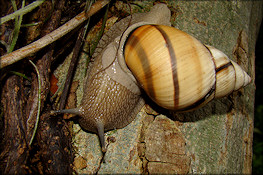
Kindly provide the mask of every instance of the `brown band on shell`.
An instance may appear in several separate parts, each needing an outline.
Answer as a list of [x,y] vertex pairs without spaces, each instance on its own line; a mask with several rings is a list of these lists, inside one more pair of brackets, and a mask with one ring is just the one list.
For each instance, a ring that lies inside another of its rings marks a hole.
[[[141,50],[136,50],[137,52],[138,58],[139,58],[141,63],[143,62],[146,64],[140,64],[143,66],[144,74],[145,78],[147,75],[147,79],[149,79],[149,82],[147,83],[147,87],[143,87],[143,89],[147,92],[148,92],[150,97],[155,98],[155,93],[153,85],[152,72],[150,64],[147,59],[145,60],[141,60],[144,58],[148,58],[146,53],[143,47],[142,46],[140,47],[136,46]],[[133,48],[135,47],[135,45],[140,45],[140,41],[139,36],[137,38],[135,35],[131,35],[140,27],[138,27],[132,31],[127,38],[129,38],[126,41],[124,45],[126,48],[126,44],[129,43],[130,47]],[[145,28],[143,32],[141,32],[143,36],[143,34],[147,33],[147,30],[151,30],[151,26],[150,26],[146,28]],[[128,41],[129,39],[129,42],[126,42]],[[148,70],[149,69],[151,70]]]
[[[217,68],[218,67],[214,66],[216,67],[215,70],[216,73],[215,74],[217,77],[217,73],[218,73],[223,70],[228,68],[228,67],[232,66],[235,71],[234,75],[235,77],[235,85],[237,80],[235,66],[233,64],[231,60],[229,60],[229,62]],[[208,47],[205,45],[204,45],[208,50],[212,56],[213,58],[214,63],[215,63],[214,59],[215,59],[212,53],[209,48],[210,47]],[[217,91],[215,88],[215,98],[217,95]],[[230,93],[234,91],[234,89],[230,92],[228,93]],[[227,56],[226,57],[229,59]]]
[[176,108],[178,106],[179,102],[179,86],[176,68],[177,67],[175,51],[171,41],[169,37],[164,30],[157,25],[153,25],[162,35],[166,43],[166,45],[168,49],[170,57],[170,61],[172,73],[173,78],[174,94],[174,107]]
[[233,66],[233,64],[229,61],[228,63],[221,66],[217,68],[216,68],[215,72],[216,70],[216,73],[224,69],[230,67],[228,66]]
[[216,86],[216,84],[213,85],[213,86],[207,94],[202,98],[196,102],[189,106],[181,109],[177,111],[189,111],[197,108],[201,106],[202,106],[202,104],[206,102],[207,98],[208,100],[210,96],[214,94]]
[[[215,96],[216,86],[216,73],[215,76],[215,81],[213,85],[206,95],[202,98],[193,104],[189,106],[179,110],[180,111],[187,111],[198,108],[200,106],[204,103],[205,103],[207,99],[209,99],[210,96],[214,94]],[[214,64],[215,70],[216,72],[216,66],[213,55],[212,54],[209,48],[205,45],[204,46],[209,52],[211,56],[212,60]]]

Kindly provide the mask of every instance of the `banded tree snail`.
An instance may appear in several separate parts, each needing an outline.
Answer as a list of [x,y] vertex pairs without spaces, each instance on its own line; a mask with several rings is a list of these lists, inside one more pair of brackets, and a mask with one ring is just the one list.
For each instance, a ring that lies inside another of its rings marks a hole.
[[[128,17],[115,24],[110,31],[103,36],[96,51],[93,64],[89,67],[85,87],[83,98],[81,104],[78,108],[53,111],[59,113],[71,113],[79,115],[79,123],[82,128],[89,131],[97,133],[99,135],[103,152],[105,152],[104,131],[123,127],[130,123],[144,104],[141,94],[142,88],[152,100],[162,107],[170,110],[181,111],[194,109],[207,103],[214,98],[219,98],[228,95],[233,91],[247,85],[251,80],[247,73],[243,71],[239,65],[232,61],[222,52],[211,46],[206,46],[190,35],[173,27],[170,27],[170,11],[166,5],[162,4],[156,4],[150,12],[141,14],[134,14],[132,18]],[[127,22],[131,20],[132,25],[126,30]]]

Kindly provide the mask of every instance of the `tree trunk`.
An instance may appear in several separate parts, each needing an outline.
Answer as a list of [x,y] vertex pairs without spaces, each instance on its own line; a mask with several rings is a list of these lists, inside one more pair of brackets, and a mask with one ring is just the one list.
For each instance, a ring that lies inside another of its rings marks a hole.
[[[215,100],[204,107],[192,112],[178,114],[176,113],[170,113],[166,116],[155,111],[163,111],[158,107],[154,106],[152,110],[147,104],[141,111],[133,122],[126,127],[122,129],[107,132],[106,136],[107,150],[102,162],[102,153],[97,135],[82,131],[78,125],[74,125],[74,134],[73,142],[76,149],[76,155],[74,163],[76,172],[81,173],[180,173],[214,173],[218,174],[223,173],[252,173],[252,150],[253,128],[254,100],[255,87],[254,83],[255,73],[255,44],[262,17],[262,2],[258,1],[182,1],[168,1],[168,6],[172,12],[172,26],[184,31],[194,36],[205,44],[211,45],[222,51],[241,66],[252,77],[252,82],[246,87],[224,98]],[[132,7],[133,13],[139,10],[141,11],[139,6],[133,5],[137,3],[146,11],[152,7],[153,1],[140,2],[133,1]],[[78,78],[85,74],[82,69],[86,66],[82,65],[78,68],[76,77]],[[122,8],[127,7],[123,2],[116,2],[115,6],[119,10],[126,10]],[[80,86],[77,92],[78,98],[79,102],[81,98],[82,81],[80,82]],[[86,58],[81,58],[80,63],[84,60]],[[129,13],[129,8],[125,12]]]

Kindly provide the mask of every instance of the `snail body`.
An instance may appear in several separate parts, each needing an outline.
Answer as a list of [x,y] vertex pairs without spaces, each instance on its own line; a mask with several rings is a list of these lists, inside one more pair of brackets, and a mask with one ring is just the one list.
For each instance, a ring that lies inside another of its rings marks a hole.
[[[135,117],[144,104],[141,94],[143,91],[155,102],[162,107],[170,110],[179,111],[185,111],[194,109],[207,103],[213,99],[225,96],[238,89],[246,85],[250,82],[250,77],[241,68],[241,67],[232,61],[222,52],[211,46],[204,45],[196,39],[188,34],[173,27],[169,27],[170,12],[166,5],[162,4],[156,4],[150,12],[141,15],[137,20],[133,18],[132,24],[127,30],[123,25],[123,21],[129,20],[129,18],[122,20],[111,29],[114,33],[105,35],[99,45],[97,53],[94,54],[94,61],[88,70],[83,97],[81,104],[78,108],[61,110],[55,112],[68,113],[73,113],[79,115],[79,124],[84,129],[93,132],[98,133],[101,143],[102,151],[106,151],[104,140],[104,131],[123,127],[129,124]],[[104,41],[110,36],[111,40],[106,42]]]

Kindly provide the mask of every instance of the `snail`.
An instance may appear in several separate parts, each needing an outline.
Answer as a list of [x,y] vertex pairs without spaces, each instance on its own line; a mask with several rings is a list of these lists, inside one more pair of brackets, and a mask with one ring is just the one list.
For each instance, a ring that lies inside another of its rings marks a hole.
[[[145,103],[140,94],[145,92],[152,100],[160,106],[167,109],[177,111],[188,111],[204,105],[213,99],[223,97],[240,88],[247,85],[251,79],[246,72],[242,70],[238,64],[232,61],[222,52],[211,46],[205,45],[190,35],[182,31],[170,26],[170,11],[165,4],[157,4],[147,13],[135,14],[120,21],[113,26],[108,33],[103,36],[94,55],[94,62],[88,69],[82,101],[80,106],[76,108],[54,111],[54,113],[71,113],[79,115],[79,124],[85,130],[98,134],[101,144],[103,153],[106,151],[104,137],[104,131],[125,127],[132,121]],[[131,25],[126,29],[126,25],[124,24],[131,20]]]

